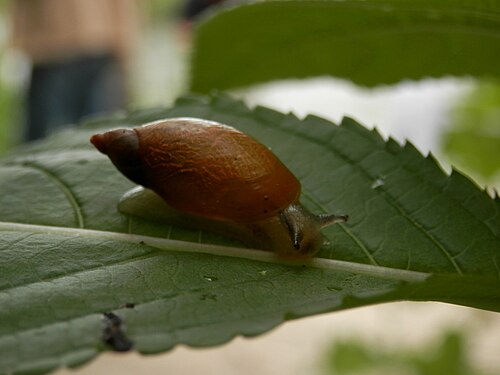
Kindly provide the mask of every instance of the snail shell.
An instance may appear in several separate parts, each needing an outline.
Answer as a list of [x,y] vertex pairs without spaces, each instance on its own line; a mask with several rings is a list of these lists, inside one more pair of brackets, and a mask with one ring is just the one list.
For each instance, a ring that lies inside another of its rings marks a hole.
[[158,121],[132,129],[117,129],[92,136],[91,141],[98,150],[107,155],[116,167],[129,179],[145,188],[134,189],[126,194],[119,205],[120,211],[130,214],[160,218],[177,223],[187,223],[235,237],[252,246],[277,252],[282,255],[305,256],[314,254],[325,241],[319,230],[326,225],[347,220],[347,216],[325,215],[313,215],[300,204],[300,182],[270,150],[251,137],[229,126],[201,119],[187,118],[177,118]]

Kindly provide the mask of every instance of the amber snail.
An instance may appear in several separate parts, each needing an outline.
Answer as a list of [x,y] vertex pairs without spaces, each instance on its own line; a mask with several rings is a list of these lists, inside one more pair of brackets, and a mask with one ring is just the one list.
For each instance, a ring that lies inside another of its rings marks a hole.
[[299,201],[301,186],[298,180],[269,149],[251,137],[232,127],[215,122],[192,118],[173,118],[154,122],[132,129],[117,129],[91,136],[91,142],[99,151],[107,155],[120,172],[134,182],[142,186],[127,192],[119,203],[118,208],[123,213],[152,218],[164,219],[176,223],[186,223],[235,237],[250,246],[275,252],[282,256],[305,257],[314,255],[326,240],[319,230],[326,226],[347,220],[347,215],[313,215]]

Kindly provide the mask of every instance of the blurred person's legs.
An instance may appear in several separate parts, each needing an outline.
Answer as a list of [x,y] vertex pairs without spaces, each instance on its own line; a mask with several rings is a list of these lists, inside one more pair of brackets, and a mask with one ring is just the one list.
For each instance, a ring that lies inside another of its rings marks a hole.
[[65,125],[77,123],[82,117],[96,113],[113,111],[124,107],[126,99],[124,73],[116,58],[110,54],[86,56],[74,58],[63,62],[40,64],[33,66],[27,106],[27,122],[25,132],[25,141],[30,141],[41,138],[58,128]]

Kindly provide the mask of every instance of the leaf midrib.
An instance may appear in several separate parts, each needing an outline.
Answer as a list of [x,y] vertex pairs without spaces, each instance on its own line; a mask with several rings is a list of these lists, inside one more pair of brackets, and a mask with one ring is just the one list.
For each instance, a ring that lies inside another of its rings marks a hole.
[[307,260],[285,260],[270,252],[260,250],[198,243],[174,240],[157,237],[123,233],[76,228],[59,227],[7,222],[0,222],[0,231],[27,232],[52,235],[81,237],[124,242],[144,246],[149,246],[164,251],[198,253],[252,260],[261,262],[297,266],[306,266],[314,268],[338,271],[350,272],[362,275],[409,282],[419,282],[424,281],[433,274],[422,272],[399,269],[323,258],[314,258]]

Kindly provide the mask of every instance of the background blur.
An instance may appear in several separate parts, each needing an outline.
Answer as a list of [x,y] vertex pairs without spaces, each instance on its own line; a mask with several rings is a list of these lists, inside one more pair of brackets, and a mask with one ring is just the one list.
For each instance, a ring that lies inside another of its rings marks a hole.
[[[346,311],[288,322],[267,334],[253,339],[238,338],[221,347],[195,350],[182,347],[158,356],[142,357],[136,354],[105,354],[76,372],[82,374],[135,373],[206,374],[406,374],[500,374],[500,318],[497,314],[449,305],[433,303],[396,303]],[[394,86],[367,90],[333,78],[317,78],[303,81],[283,81],[232,92],[252,106],[259,104],[301,116],[312,113],[337,122],[345,115],[355,118],[367,126],[376,127],[386,136],[390,135],[402,142],[407,138],[424,153],[432,151],[447,171],[452,164],[473,177],[478,183],[491,189],[500,187],[500,85],[496,82],[478,82],[471,79],[448,79],[407,82]],[[139,2],[139,25],[137,39],[130,55],[127,82],[127,108],[141,108],[170,105],[185,89],[189,71],[188,67],[190,24],[180,18],[183,3],[177,0],[146,0]],[[25,122],[25,96],[30,80],[31,62],[23,54],[9,46],[9,37],[12,25],[8,10],[13,1],[0,2],[0,155],[22,142]],[[69,370],[59,370],[57,375],[68,374]]]

